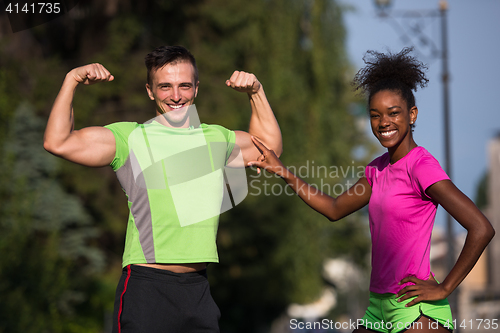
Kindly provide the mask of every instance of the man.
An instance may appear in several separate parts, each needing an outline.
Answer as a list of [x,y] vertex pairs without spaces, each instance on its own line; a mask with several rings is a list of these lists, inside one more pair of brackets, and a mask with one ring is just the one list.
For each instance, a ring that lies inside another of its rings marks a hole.
[[44,137],[44,148],[51,153],[73,162],[91,167],[112,166],[127,196],[130,211],[123,260],[123,273],[117,289],[113,319],[113,332],[218,332],[219,311],[210,294],[206,273],[207,262],[218,262],[215,240],[219,215],[224,197],[228,194],[223,182],[227,177],[224,171],[226,165],[244,166],[261,155],[251,140],[251,136],[259,137],[267,146],[279,154],[282,149],[280,129],[260,83],[253,74],[235,71],[225,85],[248,94],[252,112],[248,132],[228,130],[220,126],[197,123],[194,101],[198,91],[198,74],[195,59],[183,46],[161,46],[146,56],[147,78],[146,91],[156,107],[156,117],[144,124],[126,122],[74,130],[72,101],[76,87],[80,84],[88,85],[100,82],[112,81],[114,77],[101,64],[92,64],[76,68],[67,74],[50,114]]

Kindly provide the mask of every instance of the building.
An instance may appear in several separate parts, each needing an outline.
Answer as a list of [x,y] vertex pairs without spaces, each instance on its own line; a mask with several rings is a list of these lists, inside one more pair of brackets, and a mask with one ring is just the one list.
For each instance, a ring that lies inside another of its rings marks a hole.
[[497,233],[476,265],[469,275],[463,282],[460,288],[459,299],[459,315],[456,322],[460,332],[485,332],[500,331],[500,133],[496,138],[492,139],[489,145],[489,163],[487,191],[488,205],[484,212],[492,224]]

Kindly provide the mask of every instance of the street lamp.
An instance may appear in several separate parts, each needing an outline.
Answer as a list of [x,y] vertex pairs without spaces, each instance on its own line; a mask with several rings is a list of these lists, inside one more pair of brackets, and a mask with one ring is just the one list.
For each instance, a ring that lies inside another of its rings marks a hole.
[[[447,27],[447,16],[448,4],[446,0],[439,0],[439,10],[411,10],[402,12],[388,11],[392,4],[392,0],[375,0],[378,16],[387,19],[399,33],[403,33],[400,37],[404,43],[411,42],[416,36],[418,43],[414,46],[428,48],[430,53],[430,57],[435,58],[440,57],[442,62],[442,74],[441,74],[443,90],[443,109],[444,133],[445,171],[451,179],[452,170],[450,141],[449,90],[449,83]],[[424,34],[421,24],[422,19],[440,17],[441,27],[441,50],[439,51],[432,39]],[[450,215],[446,213],[446,223],[448,250],[447,262],[448,270],[451,270],[455,263],[455,253],[453,223]],[[410,29],[404,29],[393,17],[410,18],[417,21]],[[458,312],[458,289],[449,297],[452,308],[456,315]]]
[[386,16],[388,12],[388,10],[391,6],[392,4],[392,0],[375,0],[375,4],[378,10],[378,15],[381,16]]

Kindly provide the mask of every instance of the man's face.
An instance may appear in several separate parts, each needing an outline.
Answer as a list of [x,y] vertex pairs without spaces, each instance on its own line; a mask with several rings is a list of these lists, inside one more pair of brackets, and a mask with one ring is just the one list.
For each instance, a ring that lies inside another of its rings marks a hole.
[[151,73],[151,85],[146,83],[146,89],[151,100],[155,101],[156,107],[157,115],[163,115],[171,124],[175,125],[186,120],[188,106],[193,104],[198,90],[198,82],[195,82],[195,72],[191,63],[183,61],[166,65]]

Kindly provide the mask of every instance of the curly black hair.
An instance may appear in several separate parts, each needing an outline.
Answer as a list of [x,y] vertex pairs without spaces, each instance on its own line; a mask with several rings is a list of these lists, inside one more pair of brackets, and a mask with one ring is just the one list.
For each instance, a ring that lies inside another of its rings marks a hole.
[[367,51],[363,59],[366,65],[357,72],[353,81],[356,90],[362,89],[368,97],[368,103],[370,103],[372,96],[376,93],[383,90],[388,90],[398,92],[407,103],[408,110],[415,106],[415,98],[412,90],[416,91],[418,87],[424,88],[428,82],[425,73],[427,66],[409,54],[413,51],[413,47],[406,47],[400,52],[396,54],[389,52],[387,54],[381,53],[371,50]]

